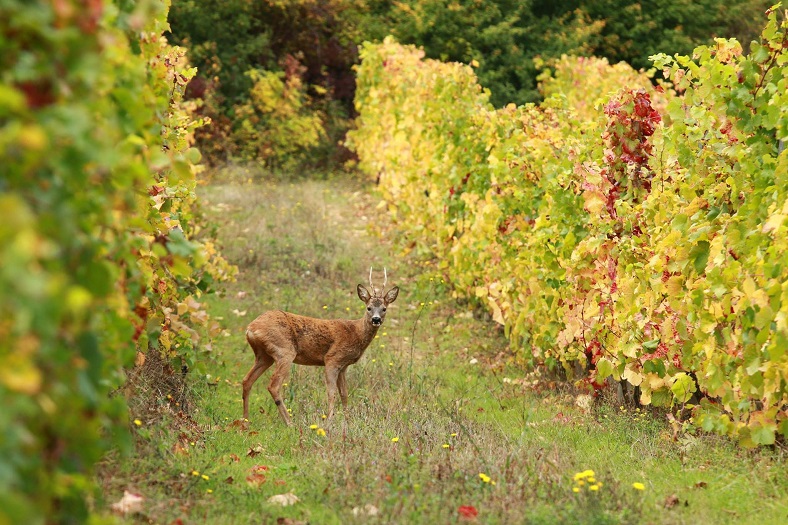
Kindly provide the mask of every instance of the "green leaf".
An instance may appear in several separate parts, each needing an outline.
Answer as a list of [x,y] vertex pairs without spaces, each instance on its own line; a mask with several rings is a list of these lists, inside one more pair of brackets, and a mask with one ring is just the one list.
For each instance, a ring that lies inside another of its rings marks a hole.
[[695,382],[692,377],[683,372],[676,375],[673,383],[670,389],[678,403],[686,403],[696,391],[696,387]]
[[610,360],[604,357],[602,357],[597,361],[596,366],[596,372],[597,370],[596,379],[599,380],[604,379],[607,377],[612,375],[614,367]]
[[706,241],[699,241],[690,251],[689,258],[698,274],[703,274],[705,271],[709,256],[709,250],[710,244]]

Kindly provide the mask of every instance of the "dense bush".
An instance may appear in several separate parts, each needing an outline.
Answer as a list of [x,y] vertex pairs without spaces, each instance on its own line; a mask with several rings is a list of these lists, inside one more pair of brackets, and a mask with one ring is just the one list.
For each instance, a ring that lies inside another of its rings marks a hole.
[[641,403],[681,406],[700,395],[693,422],[702,428],[736,436],[745,445],[774,443],[776,433],[788,436],[788,385],[785,378],[788,304],[784,291],[788,276],[785,227],[788,156],[778,145],[788,137],[786,15],[773,10],[760,42],[746,56],[737,42],[724,40],[695,49],[694,58],[655,56],[676,90],[654,89],[649,79],[627,68],[593,59],[562,60],[543,88],[549,96],[542,105],[493,109],[470,67],[424,60],[422,51],[388,42],[364,46],[358,81],[358,127],[351,137],[363,169],[380,180],[381,189],[402,230],[419,249],[435,256],[460,295],[479,298],[505,328],[523,363],[561,367],[573,375],[583,363],[580,379],[596,387],[609,375],[641,387]]
[[199,339],[197,328],[209,320],[196,299],[215,279],[227,276],[229,269],[209,240],[197,241],[200,220],[193,206],[198,154],[188,143],[196,123],[181,102],[183,89],[194,71],[186,66],[183,50],[169,46],[161,35],[166,26],[166,1],[136,3],[101,1],[60,2],[8,0],[0,8],[0,183],[0,312],[0,523],[87,522],[89,494],[94,491],[93,465],[108,449],[129,445],[128,418],[124,397],[109,395],[125,381],[124,368],[132,365],[138,350],[143,356],[149,347],[194,362]]

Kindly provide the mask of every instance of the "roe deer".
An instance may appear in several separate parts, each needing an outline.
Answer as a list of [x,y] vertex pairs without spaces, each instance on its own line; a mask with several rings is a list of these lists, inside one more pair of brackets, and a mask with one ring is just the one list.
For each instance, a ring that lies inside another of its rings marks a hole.
[[328,402],[328,422],[333,416],[335,396],[339,392],[343,407],[347,408],[347,386],[345,373],[348,366],[357,362],[375,336],[385,317],[387,306],[396,300],[399,290],[396,286],[384,294],[387,277],[381,291],[376,290],[372,284],[372,269],[370,269],[370,280],[371,292],[359,283],[357,290],[358,297],[366,306],[366,316],[357,320],[328,320],[306,317],[278,310],[265,312],[249,324],[245,336],[255,355],[254,364],[243,380],[243,406],[244,420],[249,418],[249,395],[254,383],[271,365],[276,364],[268,389],[285,423],[290,427],[291,421],[280,393],[281,386],[287,380],[292,363],[311,366],[325,366],[325,379]]

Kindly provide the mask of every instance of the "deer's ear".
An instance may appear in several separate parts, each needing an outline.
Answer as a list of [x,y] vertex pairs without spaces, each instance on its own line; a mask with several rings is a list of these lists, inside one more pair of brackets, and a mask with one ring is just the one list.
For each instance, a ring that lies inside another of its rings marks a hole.
[[365,303],[369,301],[371,297],[370,293],[363,285],[359,284],[357,287],[357,292],[359,299]]
[[396,286],[390,290],[386,294],[384,298],[384,302],[387,304],[393,303],[396,299],[398,295],[400,289]]

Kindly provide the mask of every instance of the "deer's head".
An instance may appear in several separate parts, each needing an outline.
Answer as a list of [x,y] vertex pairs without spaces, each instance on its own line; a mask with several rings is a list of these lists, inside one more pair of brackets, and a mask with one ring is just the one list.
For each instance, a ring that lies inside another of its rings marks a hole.
[[372,293],[360,283],[357,287],[358,298],[366,304],[366,316],[373,326],[377,327],[381,326],[386,314],[387,306],[395,301],[398,295],[399,289],[395,286],[382,296],[379,296],[374,293],[374,288]]

